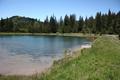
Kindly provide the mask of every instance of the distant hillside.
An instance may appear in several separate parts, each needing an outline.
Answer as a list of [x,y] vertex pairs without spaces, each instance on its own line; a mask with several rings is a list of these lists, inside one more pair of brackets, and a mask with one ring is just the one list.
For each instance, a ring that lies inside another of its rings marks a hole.
[[16,16],[12,16],[12,17],[4,19],[1,19],[0,24],[1,22],[0,27],[0,31],[3,32],[29,32],[30,28],[32,28],[33,25],[34,27],[34,23],[39,21],[37,21],[37,20],[32,18],[26,17]]
[[17,16],[13,16],[7,19],[13,20],[14,23],[15,21],[22,22],[27,22],[34,21],[38,21],[32,18],[26,17]]

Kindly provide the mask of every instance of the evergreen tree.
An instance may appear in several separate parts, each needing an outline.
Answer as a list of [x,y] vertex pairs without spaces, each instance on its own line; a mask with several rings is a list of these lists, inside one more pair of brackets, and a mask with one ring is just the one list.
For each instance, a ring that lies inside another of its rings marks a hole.
[[68,15],[65,15],[64,20],[64,32],[68,33],[71,32],[70,21],[70,19]]
[[86,16],[85,21],[83,26],[82,33],[86,34],[84,33],[88,33],[88,20]]
[[49,16],[47,16],[44,22],[44,24],[43,29],[42,27],[43,32],[48,33],[50,32],[49,22],[48,17]]
[[102,34],[101,33],[102,29],[101,25],[102,27],[101,18],[101,12],[98,12],[96,15],[96,33]]
[[4,32],[4,26],[5,22],[4,22],[3,18],[1,18],[0,25],[0,31],[3,32]]
[[115,31],[119,36],[120,38],[120,10],[117,14],[116,19],[116,24]]
[[78,23],[78,32],[82,32],[84,24],[84,21],[82,17],[80,15]]
[[108,18],[107,22],[109,23],[107,23],[108,29],[108,33],[111,34],[112,34],[112,29],[113,31],[112,24],[112,17],[111,16],[112,14],[110,10],[108,12]]
[[63,33],[64,31],[64,22],[62,18],[63,17],[60,17],[58,29],[58,32]]
[[88,33],[93,33],[94,31],[94,27],[95,27],[94,23],[94,19],[91,15],[91,18],[90,16],[87,22],[89,23],[87,23],[87,27]]
[[76,25],[76,16],[77,15],[73,14],[71,15],[70,16],[70,22],[69,23],[70,27],[68,28],[70,28],[70,32],[77,32],[78,28]]
[[107,14],[103,14],[101,17],[101,29],[102,27],[101,33],[105,34],[108,33],[107,20]]
[[49,24],[51,25],[49,25],[51,29],[52,34],[53,33],[56,33],[57,31],[57,21],[55,16],[54,15],[50,17],[50,23]]

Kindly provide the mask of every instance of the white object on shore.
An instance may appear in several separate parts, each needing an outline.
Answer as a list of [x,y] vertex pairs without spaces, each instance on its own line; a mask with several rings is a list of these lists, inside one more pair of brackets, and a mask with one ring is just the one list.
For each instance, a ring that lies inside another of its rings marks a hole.
[[84,44],[86,45],[83,45],[82,44],[81,49],[86,48],[91,48],[91,45],[89,44]]
[[85,48],[91,48],[91,44],[85,44],[71,49],[68,49],[66,54],[69,55],[75,54],[73,53],[80,50],[81,50]]

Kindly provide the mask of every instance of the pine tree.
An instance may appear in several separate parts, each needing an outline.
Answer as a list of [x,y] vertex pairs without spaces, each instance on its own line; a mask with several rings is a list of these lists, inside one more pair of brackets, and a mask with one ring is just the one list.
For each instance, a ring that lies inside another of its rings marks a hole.
[[119,11],[116,16],[116,26],[115,31],[119,36],[119,40],[120,38],[120,11]]
[[82,32],[84,24],[83,16],[82,18],[80,15],[78,23],[78,32]]
[[108,12],[108,18],[107,22],[109,23],[107,23],[108,29],[108,33],[110,34],[114,33],[111,31],[113,30],[112,25],[112,17],[111,16],[112,14],[110,10]]
[[44,25],[42,29],[44,31],[42,32],[49,33],[50,31],[49,22],[48,17],[48,15],[44,21]]
[[64,32],[68,33],[71,32],[70,21],[70,19],[68,15],[65,15],[64,20]]
[[1,18],[0,25],[0,32],[4,32],[4,28],[3,28],[5,23],[3,19],[4,18]]
[[77,15],[73,14],[71,15],[70,16],[70,25],[69,23],[70,27],[70,32],[77,32],[78,28],[76,25],[76,16]]
[[86,16],[84,23],[82,31],[82,33],[86,34],[87,32],[88,34],[88,28],[87,30],[88,26],[88,18]]
[[50,26],[51,30],[50,32],[55,33],[57,32],[57,27],[58,29],[57,25],[57,21],[55,16],[54,15],[50,17],[50,21],[49,25],[50,23],[49,28]]
[[59,21],[58,32],[63,33],[64,33],[64,22],[62,18],[62,16],[61,16]]
[[102,34],[101,33],[102,30],[101,25],[102,27],[101,18],[101,12],[98,12],[96,15],[96,33]]
[[89,34],[90,32],[90,34],[94,32],[94,19],[91,15],[91,17],[89,17],[87,26],[88,32]]

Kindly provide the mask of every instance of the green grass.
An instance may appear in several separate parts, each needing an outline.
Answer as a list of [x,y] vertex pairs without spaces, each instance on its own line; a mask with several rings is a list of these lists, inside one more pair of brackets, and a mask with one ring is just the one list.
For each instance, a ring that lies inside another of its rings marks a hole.
[[64,59],[57,61],[54,62],[54,64],[51,69],[47,72],[41,75],[25,76],[2,76],[1,75],[0,80],[120,80],[120,41],[116,38],[112,37],[108,37],[104,36],[106,37],[100,37],[93,42],[92,48],[88,49],[85,49],[81,51],[83,52],[78,52],[79,55],[73,58],[71,57],[65,57]]

